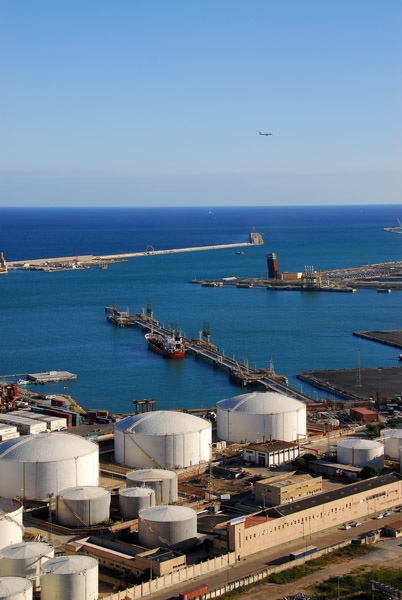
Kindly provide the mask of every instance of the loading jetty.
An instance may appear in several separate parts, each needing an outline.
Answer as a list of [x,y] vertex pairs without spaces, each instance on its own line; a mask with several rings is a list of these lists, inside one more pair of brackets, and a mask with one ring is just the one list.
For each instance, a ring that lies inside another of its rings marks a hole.
[[[187,353],[197,359],[205,361],[215,368],[219,368],[228,372],[230,379],[235,385],[268,391],[273,391],[294,397],[304,402],[311,403],[316,402],[312,397],[289,386],[286,377],[275,373],[272,369],[259,369],[250,367],[247,359],[242,363],[220,352],[218,347],[210,342],[210,336],[208,330],[197,338],[189,338],[182,336],[183,344]],[[105,308],[108,322],[118,327],[137,327],[144,331],[157,333],[164,336],[179,332],[177,329],[168,329],[155,318],[148,302],[147,312],[138,313],[130,315],[129,310],[119,311],[116,304]]]

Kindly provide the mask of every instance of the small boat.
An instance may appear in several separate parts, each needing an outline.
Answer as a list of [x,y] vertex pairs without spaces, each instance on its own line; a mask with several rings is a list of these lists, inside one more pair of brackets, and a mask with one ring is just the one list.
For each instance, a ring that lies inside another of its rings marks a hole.
[[402,354],[399,354],[398,357],[399,360],[402,361]]
[[152,332],[145,335],[145,338],[148,344],[148,348],[157,353],[165,357],[172,358],[180,358],[184,357],[185,353],[182,337],[176,333],[169,336],[164,336]]
[[243,255],[247,253],[244,251],[236,251],[235,254],[238,255]]

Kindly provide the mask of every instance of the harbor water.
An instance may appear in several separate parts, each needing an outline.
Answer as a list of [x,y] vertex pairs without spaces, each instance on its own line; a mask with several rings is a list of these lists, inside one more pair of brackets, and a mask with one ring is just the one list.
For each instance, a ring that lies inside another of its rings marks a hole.
[[[62,369],[77,374],[77,380],[69,383],[67,392],[86,408],[108,409],[113,412],[131,412],[133,399],[155,398],[158,409],[206,407],[223,398],[240,393],[240,389],[231,384],[227,374],[189,356],[181,360],[168,360],[148,351],[143,332],[135,328],[117,328],[107,322],[104,307],[116,302],[120,308],[139,313],[151,299],[155,317],[167,326],[176,323],[188,337],[196,337],[205,320],[210,324],[212,342],[227,354],[258,368],[268,368],[272,358],[276,372],[287,376],[291,385],[300,388],[296,375],[304,370],[356,368],[359,349],[361,367],[399,366],[397,349],[354,337],[354,330],[399,329],[402,292],[378,295],[375,290],[359,290],[354,294],[269,291],[265,289],[207,288],[188,283],[195,277],[209,279],[236,276],[266,276],[266,252],[277,253],[280,271],[303,271],[306,264],[318,270],[401,260],[402,237],[382,230],[401,216],[400,206],[357,206],[346,207],[110,209],[0,209],[0,248],[8,261],[86,254],[100,255],[145,250],[147,246],[160,249],[246,242],[253,226],[264,235],[265,246],[247,247],[245,255],[236,255],[234,249],[227,249],[141,257],[110,265],[108,269],[69,270],[50,273],[41,271],[12,271],[0,277],[0,376]],[[34,391],[63,392],[62,383],[36,387]]]

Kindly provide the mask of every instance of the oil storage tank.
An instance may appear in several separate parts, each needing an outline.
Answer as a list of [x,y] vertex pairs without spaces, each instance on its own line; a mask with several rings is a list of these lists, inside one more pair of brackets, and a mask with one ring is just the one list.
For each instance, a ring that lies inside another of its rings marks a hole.
[[172,411],[155,411],[129,417],[120,421],[115,424],[115,458],[118,463],[139,468],[181,468],[199,464],[209,461],[211,456],[212,426],[209,421],[190,414]]
[[99,475],[99,450],[98,445],[79,436],[60,432],[54,432],[25,436],[4,442],[0,446],[0,495],[6,496],[29,497],[41,499],[67,488],[82,485],[98,485]]
[[340,441],[337,446],[337,463],[359,467],[372,466],[381,471],[384,465],[384,448],[383,444],[372,440],[357,438],[351,438]]
[[26,578],[20,577],[0,577],[0,600],[32,600],[33,594],[33,586],[31,581]]
[[391,459],[399,462],[399,452],[402,445],[402,429],[385,429],[381,431],[381,439],[384,443],[385,455]]
[[160,469],[140,469],[127,473],[126,478],[126,484],[127,488],[132,487],[149,487],[155,492],[155,505],[168,504],[178,500],[178,481],[177,474],[172,471]]
[[261,442],[265,440],[279,440],[291,442],[296,442],[306,437],[306,404],[295,399],[275,392],[253,392],[218,401],[217,406],[217,435],[221,440],[236,442]]
[[21,502],[15,499],[6,498],[0,497],[0,548],[8,546],[11,544],[18,543],[22,541],[24,531],[23,522],[23,506]]
[[197,516],[196,511],[188,507],[163,505],[144,509],[139,513],[138,531],[140,544],[148,548],[154,548],[160,546],[171,547],[197,538]]
[[82,555],[75,555],[73,556],[62,556],[51,559],[45,562],[42,567],[41,590],[41,600],[96,600],[98,597],[98,564],[97,560],[91,557]]
[[62,490],[56,498],[56,510],[57,520],[61,525],[76,527],[83,527],[97,525],[110,517],[110,510],[111,496],[110,491],[104,488],[95,486],[82,486],[69,488]]
[[155,491],[149,487],[129,487],[119,491],[119,510],[120,514],[125,520],[136,519],[140,510],[150,507],[155,505]]
[[38,590],[40,586],[41,565],[47,560],[54,557],[54,549],[52,545],[44,542],[24,542],[10,545],[0,550],[0,577],[8,576],[25,577],[32,581],[34,590]]

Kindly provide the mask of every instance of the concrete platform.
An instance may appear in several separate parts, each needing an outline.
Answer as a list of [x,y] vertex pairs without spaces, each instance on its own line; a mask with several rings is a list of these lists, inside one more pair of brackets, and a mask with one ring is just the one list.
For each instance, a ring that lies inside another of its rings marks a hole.
[[402,330],[384,330],[380,331],[359,331],[353,332],[353,335],[381,343],[399,348],[402,348]]
[[356,400],[363,400],[367,401],[371,398],[375,399],[377,395],[381,397],[386,397],[390,399],[402,395],[402,367],[383,367],[379,368],[360,368],[360,375],[361,385],[358,384],[358,369],[334,370],[313,371],[303,372],[297,376],[300,380],[305,381],[311,385],[339,396],[345,399]]
[[27,374],[27,379],[32,382],[36,384],[42,384],[54,382],[74,380],[77,379],[77,375],[64,371],[48,371],[48,372],[29,374]]

